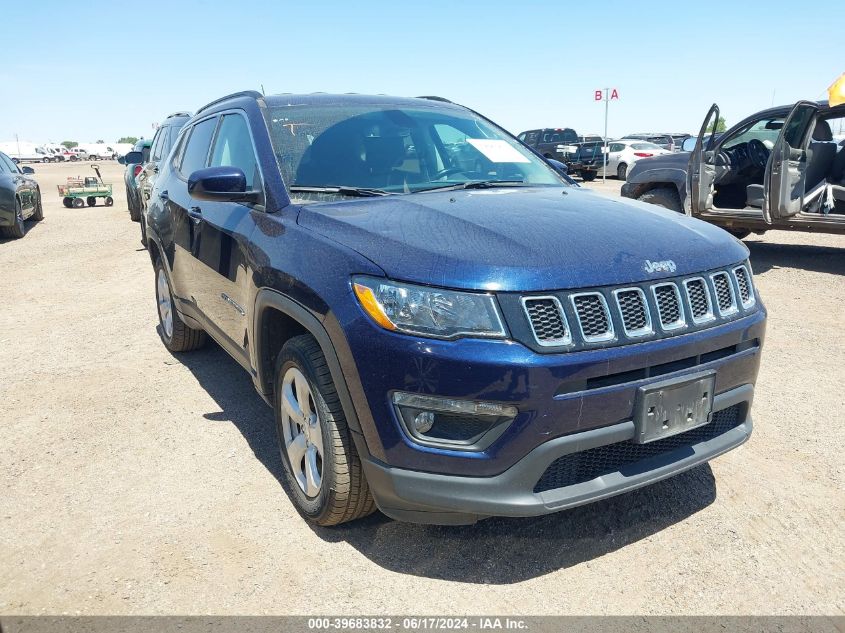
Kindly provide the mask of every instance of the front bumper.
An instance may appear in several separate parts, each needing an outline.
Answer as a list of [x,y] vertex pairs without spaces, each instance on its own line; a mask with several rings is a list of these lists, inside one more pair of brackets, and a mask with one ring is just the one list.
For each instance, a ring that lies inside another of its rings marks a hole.
[[714,413],[735,409],[736,421],[725,426],[724,432],[710,434],[689,432],[675,437],[672,449],[629,462],[613,470],[599,471],[598,476],[553,489],[537,491],[538,483],[550,467],[561,457],[630,441],[634,436],[634,424],[631,420],[554,439],[540,445],[507,470],[495,476],[483,477],[444,475],[390,467],[373,459],[364,460],[365,474],[381,511],[394,519],[422,523],[445,524],[466,524],[492,516],[510,516],[519,517],[543,515],[595,501],[651,484],[697,466],[744,443],[753,431],[750,413],[753,391],[752,385],[743,385],[715,397]]

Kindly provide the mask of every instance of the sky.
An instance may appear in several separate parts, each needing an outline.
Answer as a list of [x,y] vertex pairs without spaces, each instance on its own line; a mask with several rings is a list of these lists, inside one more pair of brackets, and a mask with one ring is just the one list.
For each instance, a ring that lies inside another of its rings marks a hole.
[[572,127],[582,134],[604,132],[604,103],[593,100],[596,89],[616,88],[620,99],[610,102],[608,132],[612,138],[635,132],[697,132],[709,106],[717,101],[729,126],[760,109],[802,99],[826,99],[826,89],[845,69],[845,53],[835,24],[828,28],[817,16],[842,16],[842,0],[817,0],[805,10],[798,1],[752,1],[594,2],[470,1],[256,1],[148,0],[139,3],[88,1],[69,11],[66,0],[41,0],[37,3],[13,2],[3,8],[5,61],[0,70],[0,140],[42,141],[115,142],[121,136],[152,137],[155,123],[176,110],[194,111],[210,101],[237,90],[265,88],[266,93],[351,92],[405,96],[439,95],[479,111],[513,133],[540,127]]

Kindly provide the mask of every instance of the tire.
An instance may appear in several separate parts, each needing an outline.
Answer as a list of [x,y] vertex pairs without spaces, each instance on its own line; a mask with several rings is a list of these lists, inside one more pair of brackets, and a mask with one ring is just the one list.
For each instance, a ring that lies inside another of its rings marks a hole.
[[42,221],[44,217],[43,212],[43,208],[40,190],[36,191],[36,205],[35,210],[31,218],[34,222],[38,222]]
[[627,165],[624,163],[620,163],[617,169],[617,178],[622,181],[625,181],[627,176]]
[[146,225],[144,217],[143,218],[143,214],[140,219],[141,239],[141,243],[145,248],[148,246],[146,234]]
[[16,199],[15,204],[15,222],[12,226],[0,228],[3,237],[15,239],[19,239],[25,236],[25,230],[22,207],[20,201]]
[[76,155],[72,155],[70,158],[71,163],[72,162],[76,162],[79,160],[77,156]]
[[726,228],[725,230],[737,239],[742,240],[750,235],[751,231],[747,229],[732,229],[734,228],[728,229]]
[[86,202],[89,207],[92,207],[96,205],[96,198],[90,196],[86,198]]
[[63,198],[63,205],[68,208],[72,208],[72,199],[68,197],[64,197],[66,198]]
[[666,187],[659,187],[650,190],[640,195],[637,200],[660,206],[679,213],[683,213],[683,207],[678,193],[674,188]]
[[82,198],[73,198],[72,200],[72,204],[73,208],[82,208],[85,204]]
[[130,194],[128,187],[127,189],[127,200],[130,216],[131,221],[136,222],[140,222],[141,211],[140,206],[140,202],[135,200]]
[[104,202],[105,204],[105,206],[109,207],[113,205],[114,201],[112,197],[111,196],[107,196],[109,197],[106,197]]
[[583,171],[579,174],[583,181],[588,182],[592,182],[596,177],[597,173],[593,171]]
[[186,352],[201,348],[205,343],[207,339],[206,333],[202,330],[195,330],[186,325],[174,308],[173,296],[168,277],[160,258],[155,263],[156,294],[157,310],[159,318],[159,324],[158,331],[161,339],[167,349],[172,352]]
[[[297,509],[308,521],[323,526],[336,525],[363,517],[374,512],[376,508],[337,393],[324,356],[317,341],[310,334],[291,338],[284,346],[276,361],[274,407],[279,445],[289,493]],[[304,380],[309,393],[306,417],[311,423],[298,424],[287,411],[303,411],[296,399],[294,408],[283,404],[302,393],[299,389],[300,380]],[[309,482],[304,465],[312,454],[314,471],[319,467],[320,482],[315,494],[308,494],[307,490],[314,491],[313,477]],[[290,455],[302,452],[302,461],[293,466]],[[303,437],[302,441],[297,444],[306,448],[297,448],[291,438]]]

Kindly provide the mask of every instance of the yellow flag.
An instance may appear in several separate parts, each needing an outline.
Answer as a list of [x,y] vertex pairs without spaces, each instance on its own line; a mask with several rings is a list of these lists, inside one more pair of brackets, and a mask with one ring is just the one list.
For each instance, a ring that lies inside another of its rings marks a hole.
[[828,92],[829,96],[828,98],[829,106],[836,106],[845,103],[845,72],[829,87]]

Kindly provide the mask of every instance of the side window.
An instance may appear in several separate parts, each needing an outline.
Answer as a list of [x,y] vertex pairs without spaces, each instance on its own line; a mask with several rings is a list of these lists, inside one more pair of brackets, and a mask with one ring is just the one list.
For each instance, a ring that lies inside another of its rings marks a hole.
[[534,146],[537,142],[539,133],[535,131],[528,133],[525,141],[527,145]]
[[624,150],[624,145],[620,143],[614,143],[609,146],[609,152],[620,152]]
[[0,174],[9,172],[9,170],[5,162],[5,155],[0,155]]
[[565,130],[562,135],[562,139],[561,140],[565,143],[577,143],[579,140],[577,134],[574,130]]
[[179,170],[183,176],[188,177],[195,171],[206,167],[207,158],[210,144],[216,126],[217,120],[216,116],[200,122],[193,126],[183,154],[181,163]]
[[165,127],[159,127],[154,137],[150,152],[150,161],[158,161],[161,159],[164,142],[164,138],[166,137],[169,128]]
[[10,159],[6,155],[2,155],[0,158],[2,158],[2,162],[5,163],[6,171],[10,173],[15,174],[19,173],[19,170],[16,164]]
[[[252,189],[260,187],[260,176],[247,121],[244,117],[238,114],[228,114],[223,116],[215,141],[211,159],[210,166],[231,166],[240,168],[246,176],[247,189]],[[190,149],[193,135],[186,151],[186,156]]]

